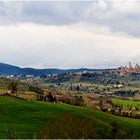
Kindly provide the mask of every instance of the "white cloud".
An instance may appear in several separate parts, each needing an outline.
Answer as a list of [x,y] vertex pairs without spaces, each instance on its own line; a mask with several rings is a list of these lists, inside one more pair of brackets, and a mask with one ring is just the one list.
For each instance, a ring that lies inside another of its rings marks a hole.
[[121,33],[114,33],[110,31],[107,27],[95,25],[96,24],[79,23],[71,25],[59,26],[53,25],[42,25],[30,23],[23,24],[19,24],[6,26],[0,25],[0,60],[3,62],[9,63],[21,66],[31,66],[39,68],[57,67],[58,68],[67,68],[90,67],[97,68],[109,67],[113,67],[125,64],[129,61],[134,61],[140,63],[138,59],[140,55],[140,39],[128,36]]
[[112,18],[118,20],[116,19],[121,19],[123,16],[123,18],[127,18],[128,15],[139,15],[140,9],[140,1],[138,0],[95,0],[97,1],[93,1],[91,5],[89,6],[85,12],[85,16],[90,17],[94,16],[95,17],[98,19],[106,19],[111,20]]
[[113,10],[120,13],[124,13],[129,14],[127,13],[131,14],[134,14],[140,12],[140,4],[139,3],[140,1],[136,0],[119,0],[117,1],[112,1],[111,3],[112,7],[112,11]]

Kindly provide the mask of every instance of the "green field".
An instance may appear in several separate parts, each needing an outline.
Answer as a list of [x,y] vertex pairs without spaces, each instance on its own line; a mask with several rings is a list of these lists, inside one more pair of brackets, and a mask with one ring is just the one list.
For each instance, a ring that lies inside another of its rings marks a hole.
[[134,101],[126,100],[122,100],[114,98],[112,98],[112,102],[116,104],[122,104],[124,108],[125,107],[133,105],[131,106],[135,107],[140,107],[140,102],[138,101]]
[[[80,107],[63,104],[57,104],[49,103],[34,101],[27,101],[14,98],[10,97],[6,97],[0,96],[0,138],[140,138],[140,121],[136,119],[126,118],[122,117],[114,116],[110,114],[94,110],[92,110]],[[131,131],[131,136],[130,134]]]

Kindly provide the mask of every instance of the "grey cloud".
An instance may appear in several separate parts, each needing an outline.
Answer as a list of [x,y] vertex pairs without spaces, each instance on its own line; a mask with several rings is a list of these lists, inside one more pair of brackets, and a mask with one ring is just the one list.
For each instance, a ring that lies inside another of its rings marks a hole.
[[115,32],[123,32],[133,36],[140,36],[140,32],[137,29],[139,28],[140,18],[140,1],[136,0],[111,0],[95,0],[93,1],[9,1],[3,2],[5,1],[0,1],[0,24],[13,24],[18,23],[29,22],[41,24],[54,25],[66,25],[81,22],[93,23],[101,25],[106,26]]
[[115,1],[105,0],[100,0],[97,2],[93,2],[93,4],[89,7],[87,11],[87,15],[86,20],[89,22],[93,23],[93,22],[97,24],[102,25],[109,27],[112,31],[117,32],[123,32],[136,37],[140,36],[140,32],[138,31],[140,20],[140,1],[138,0],[119,0]]
[[[4,18],[6,22],[9,21],[9,23],[18,22],[33,22],[35,23],[46,24],[61,25],[68,24],[76,22],[78,22],[81,20],[84,10],[85,12],[86,7],[88,7],[91,2],[81,2],[71,1],[73,2],[67,1],[58,1],[60,2],[54,1],[24,1],[15,1],[9,2],[11,1],[1,2],[0,5],[0,16]],[[1,19],[0,22],[4,23],[3,22]]]

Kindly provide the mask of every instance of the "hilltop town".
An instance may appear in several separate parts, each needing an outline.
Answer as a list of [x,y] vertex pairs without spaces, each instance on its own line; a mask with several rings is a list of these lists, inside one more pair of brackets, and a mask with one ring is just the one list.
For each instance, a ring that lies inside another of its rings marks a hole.
[[136,74],[140,73],[140,65],[139,64],[135,64],[135,65],[134,67],[130,61],[129,64],[125,66],[117,67],[119,68],[109,69],[98,70],[92,71],[88,71],[78,72],[77,74],[81,75],[79,74],[89,73],[104,74],[111,74],[120,75],[124,76],[132,73],[136,73]]

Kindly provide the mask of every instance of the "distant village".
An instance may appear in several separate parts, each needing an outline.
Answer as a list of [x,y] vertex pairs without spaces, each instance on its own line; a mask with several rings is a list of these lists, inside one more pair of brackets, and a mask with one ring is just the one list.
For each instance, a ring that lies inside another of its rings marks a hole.
[[91,71],[90,72],[86,71],[77,73],[78,74],[89,73],[104,74],[112,74],[124,76],[129,74],[132,73],[136,73],[136,74],[140,73],[140,65],[136,64],[134,67],[130,61],[129,64],[125,66],[122,66],[118,68],[114,69],[101,70]]
[[[123,76],[134,73],[137,74],[139,74],[140,72],[140,65],[136,64],[134,67],[130,61],[129,64],[125,66],[122,66],[118,68],[114,69],[108,69],[89,71],[74,72],[68,72],[64,74],[71,75],[76,75],[91,74],[101,74],[105,75],[103,74],[118,75]],[[51,74],[46,77],[57,76],[57,74],[56,74]]]

